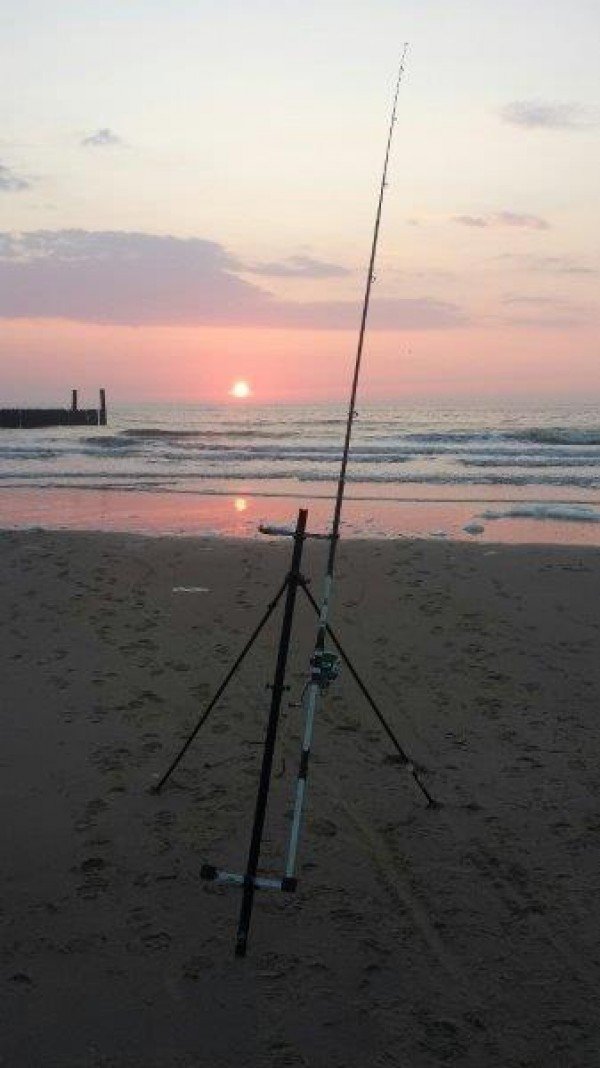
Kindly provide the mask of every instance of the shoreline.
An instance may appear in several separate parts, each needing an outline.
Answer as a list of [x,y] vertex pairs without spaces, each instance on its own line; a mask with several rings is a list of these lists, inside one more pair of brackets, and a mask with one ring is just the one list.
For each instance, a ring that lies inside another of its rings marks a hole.
[[[277,525],[294,525],[298,507],[309,507],[309,527],[317,533],[327,533],[331,517],[331,496],[312,497],[300,491],[283,495],[272,495],[249,488],[238,492],[225,490],[200,494],[162,491],[90,489],[20,489],[1,487],[0,492],[0,529],[25,529],[118,531],[157,536],[181,535],[260,539],[259,524],[265,522]],[[549,499],[537,494],[505,497],[494,495],[455,499],[346,497],[344,507],[342,536],[345,540],[414,539],[511,544],[563,545],[600,547],[600,523],[575,518],[578,509],[586,511],[595,500],[578,498],[561,501],[558,508],[567,507],[573,512],[573,519],[541,518],[532,516],[485,518],[488,504],[499,513],[530,506],[544,510],[552,507]],[[478,530],[467,529],[474,523]]]
[[[427,1068],[454,1061],[468,1068],[511,1068],[520,1064],[595,1064],[600,1031],[598,1015],[597,907],[600,861],[597,832],[600,553],[595,549],[394,540],[342,541],[333,607],[333,627],[442,808],[429,810],[391,757],[389,745],[349,675],[344,670],[323,703],[315,735],[297,895],[257,896],[248,958],[241,964],[232,957],[240,894],[198,880],[204,861],[237,871],[247,852],[278,622],[263,637],[161,796],[149,793],[246,640],[288,566],[290,544],[225,538],[146,537],[119,533],[13,531],[0,533],[0,572],[4,592],[0,649],[4,685],[1,801],[11,818],[2,822],[4,939],[4,1056],[7,1063],[70,1068],[191,1068],[200,1063],[338,1068],[395,1063]],[[302,730],[301,713],[286,704],[281,726],[261,871],[280,871]],[[315,621],[300,599],[288,678],[293,702],[303,688]],[[318,594],[325,546],[308,541],[303,569]]]

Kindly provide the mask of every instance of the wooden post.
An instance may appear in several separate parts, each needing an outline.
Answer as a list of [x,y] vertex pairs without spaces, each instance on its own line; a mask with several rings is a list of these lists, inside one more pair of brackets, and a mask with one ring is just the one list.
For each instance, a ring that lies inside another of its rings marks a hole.
[[73,412],[77,411],[78,405],[78,394],[76,389],[72,389],[72,400],[71,409]]
[[106,400],[105,389],[101,388],[99,392],[100,392],[100,404],[99,421],[99,425],[106,426],[107,421]]

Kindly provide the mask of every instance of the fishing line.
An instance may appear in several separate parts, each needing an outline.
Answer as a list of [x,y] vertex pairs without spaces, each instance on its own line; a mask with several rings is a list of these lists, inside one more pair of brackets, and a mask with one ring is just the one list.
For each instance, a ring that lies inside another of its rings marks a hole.
[[400,88],[403,78],[408,44],[404,43],[394,94],[367,273],[364,298],[348,408],[343,451],[338,481],[316,640],[310,663],[310,681],[304,697],[305,715],[305,726],[296,787],[296,791],[286,866],[286,879],[294,878],[306,787],[311,745],[318,700],[338,674],[338,658],[325,648],[331,599],[333,590],[336,557],[340,529],[353,424],[356,416],[356,401],[372,287],[374,280],[374,270],[393,134],[397,119],[397,106]]

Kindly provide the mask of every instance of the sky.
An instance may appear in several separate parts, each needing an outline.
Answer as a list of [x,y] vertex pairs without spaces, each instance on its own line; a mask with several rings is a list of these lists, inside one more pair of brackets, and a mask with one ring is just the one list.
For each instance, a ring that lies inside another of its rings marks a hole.
[[112,403],[226,401],[233,380],[247,379],[257,402],[341,400],[349,389],[393,91],[404,40],[409,45],[391,156],[361,384],[361,397],[371,401],[472,398],[600,400],[600,248],[600,4],[595,0],[302,0],[172,0],[170,6],[156,0],[23,0],[0,8],[0,61],[5,87],[0,102],[0,404],[59,403],[77,386],[83,403],[93,403],[101,385]]

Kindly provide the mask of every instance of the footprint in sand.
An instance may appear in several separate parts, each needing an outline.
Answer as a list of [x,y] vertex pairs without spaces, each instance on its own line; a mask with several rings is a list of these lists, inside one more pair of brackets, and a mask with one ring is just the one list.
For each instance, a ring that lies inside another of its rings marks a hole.
[[77,895],[82,898],[87,899],[94,899],[100,894],[105,892],[109,886],[109,879],[101,873],[105,866],[105,862],[100,857],[90,857],[80,865],[80,869],[84,876],[84,882],[77,889]]
[[321,837],[328,837],[330,838],[336,836],[338,830],[336,825],[331,820],[324,818],[318,818],[311,821],[311,829],[313,833]]
[[152,733],[148,733],[143,736],[144,741],[142,747],[144,752],[150,754],[154,753],[163,748],[163,745],[158,735]]
[[86,808],[84,817],[75,822],[75,830],[79,833],[83,833],[96,825],[96,818],[103,810],[107,808],[107,803],[101,798],[96,798],[89,802]]
[[211,958],[198,955],[190,958],[182,964],[181,973],[183,981],[195,983],[205,980],[205,973],[213,968],[214,963]]
[[156,929],[153,924],[153,916],[148,909],[136,908],[130,911],[127,918],[127,926],[133,930],[133,937],[126,942],[126,948],[130,953],[148,952],[153,953],[168,950],[172,940],[170,933],[163,929]]

